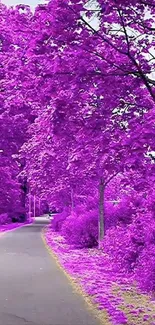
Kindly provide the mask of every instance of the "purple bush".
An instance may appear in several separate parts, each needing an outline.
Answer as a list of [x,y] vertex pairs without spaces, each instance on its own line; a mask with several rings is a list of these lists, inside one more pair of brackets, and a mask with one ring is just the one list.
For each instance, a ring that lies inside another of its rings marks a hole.
[[11,220],[8,215],[7,213],[4,213],[0,215],[0,225],[4,225],[10,223],[11,221]]
[[51,222],[51,226],[53,230],[57,232],[61,231],[62,226],[64,222],[68,216],[69,215],[69,211],[67,208],[62,211],[64,212],[55,215],[53,220]]
[[103,242],[103,249],[111,258],[113,264],[116,270],[134,274],[140,288],[144,289],[146,291],[150,291],[155,290],[155,221],[151,214],[147,213],[148,214],[139,214],[134,218],[133,223],[125,227],[118,226],[112,228],[107,231],[105,238]]
[[135,198],[130,196],[130,195],[125,194],[121,195],[121,193],[119,193],[120,195],[118,202],[119,203],[114,204],[111,202],[107,201],[105,205],[105,215],[106,229],[108,229],[111,227],[118,225],[122,226],[125,225],[131,224],[134,217],[136,213],[136,209],[135,202],[136,204]]
[[114,227],[110,229],[107,232],[105,239],[103,243],[103,248],[105,252],[109,254],[112,259],[116,269],[119,270],[123,270],[127,272],[131,272],[133,269],[137,260],[138,256],[138,250],[136,246],[133,242],[131,238],[131,234],[128,228],[122,227]]
[[142,290],[150,292],[150,291],[155,292],[155,242],[154,245],[147,245],[142,252],[139,258],[139,260],[137,266],[135,270],[135,277],[139,285],[139,286]]
[[98,217],[96,214],[96,209],[94,212],[93,210],[84,215],[77,216],[77,213],[73,214],[67,218],[63,224],[62,229],[62,233],[66,239],[69,244],[72,244],[80,248],[87,247],[91,248],[97,245],[98,227]]

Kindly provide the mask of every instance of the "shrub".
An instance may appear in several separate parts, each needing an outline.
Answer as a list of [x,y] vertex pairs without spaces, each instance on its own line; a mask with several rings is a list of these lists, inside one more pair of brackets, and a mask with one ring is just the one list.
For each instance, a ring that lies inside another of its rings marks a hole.
[[105,223],[106,229],[108,229],[112,227],[120,224],[121,225],[127,225],[131,223],[132,222],[132,218],[134,214],[135,211],[130,201],[130,198],[126,197],[126,198],[115,205],[110,202],[106,202],[105,211]]
[[77,216],[77,214],[75,213],[68,217],[64,223],[62,227],[62,233],[66,239],[68,243],[80,248],[87,247],[91,248],[97,245],[98,227],[98,218],[96,214],[96,211],[90,211],[83,215]]
[[51,227],[54,231],[58,232],[61,231],[62,226],[64,222],[69,214],[69,212],[67,208],[62,211],[64,212],[55,215],[53,220],[51,222]]
[[140,288],[144,289],[146,291],[151,291],[155,290],[155,220],[151,214],[147,213],[148,214],[140,214],[135,217],[132,224],[122,227],[118,226],[112,228],[107,231],[103,245],[104,250],[111,258],[113,265],[117,270],[122,271],[133,274]]
[[134,244],[131,238],[131,234],[129,230],[129,227],[126,228],[117,226],[116,228],[114,227],[110,229],[107,231],[105,239],[103,243],[103,248],[106,253],[111,257],[114,265],[117,270],[128,272],[131,272],[135,266],[138,256],[138,250],[135,243]]
[[145,291],[151,291],[155,292],[155,245],[152,244],[145,247],[140,256],[139,259],[137,266],[135,270],[135,277],[138,283],[140,288]]
[[11,221],[7,213],[2,213],[4,214],[0,214],[0,225],[8,224],[10,221],[11,223]]

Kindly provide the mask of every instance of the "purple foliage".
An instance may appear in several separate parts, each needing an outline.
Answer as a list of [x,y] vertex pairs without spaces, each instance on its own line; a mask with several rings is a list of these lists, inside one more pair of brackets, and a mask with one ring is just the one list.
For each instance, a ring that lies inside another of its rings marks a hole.
[[10,223],[11,221],[11,220],[8,215],[7,213],[4,213],[0,215],[0,225],[4,225]]
[[72,244],[79,248],[88,247],[90,248],[96,246],[98,241],[97,242],[98,230],[98,220],[97,216],[96,211],[87,212],[86,214],[82,215],[77,215],[77,213],[74,213],[65,220],[62,227],[62,233],[66,239],[68,243]]
[[[41,213],[46,205],[54,202],[55,207],[68,209],[55,216],[51,226],[56,231],[61,231],[68,243],[80,247],[95,247],[98,242],[98,214],[104,225],[101,234],[104,248],[117,268],[134,274],[140,286],[148,290],[154,290],[154,257],[153,252],[155,233],[154,227],[155,205],[154,201],[155,195],[155,170],[154,157],[151,152],[155,151],[154,128],[155,112],[155,97],[154,80],[152,76],[155,58],[152,52],[152,44],[154,29],[154,0],[104,0],[98,0],[96,15],[99,30],[95,30],[91,25],[94,12],[87,6],[82,6],[83,1],[67,0],[52,0],[43,6],[38,6],[33,14],[27,6],[18,6],[13,9],[0,4],[0,80],[0,223],[8,222],[6,213],[13,222],[25,217],[25,214],[34,203],[29,201],[28,192],[45,202],[40,209],[40,203],[36,207],[37,213]],[[145,17],[148,10],[150,18]],[[120,202],[115,205],[110,201]]]
[[147,291],[154,291],[155,279],[155,273],[154,267],[155,263],[155,221],[151,214],[147,214],[145,215],[138,215],[134,220],[132,224],[125,227],[114,227],[108,230],[105,239],[103,243],[103,248],[106,253],[112,258],[112,262],[116,270],[123,271],[130,273],[134,272],[136,279],[140,287]]
[[67,210],[69,209],[64,209],[62,213],[56,214],[51,222],[51,227],[54,231],[58,232],[59,230],[60,232],[63,225],[64,222],[68,216],[69,211]]
[[154,244],[148,244],[143,250],[140,256],[139,255],[139,260],[135,269],[135,277],[141,289],[145,291],[144,292],[150,291],[155,292],[155,242],[154,240]]

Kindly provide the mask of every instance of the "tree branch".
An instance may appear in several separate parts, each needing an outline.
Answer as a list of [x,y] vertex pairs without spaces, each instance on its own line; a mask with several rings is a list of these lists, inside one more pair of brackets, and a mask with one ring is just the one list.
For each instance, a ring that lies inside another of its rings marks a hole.
[[117,172],[115,173],[111,176],[110,177],[104,184],[104,187],[106,187],[112,179],[120,173],[121,172]]

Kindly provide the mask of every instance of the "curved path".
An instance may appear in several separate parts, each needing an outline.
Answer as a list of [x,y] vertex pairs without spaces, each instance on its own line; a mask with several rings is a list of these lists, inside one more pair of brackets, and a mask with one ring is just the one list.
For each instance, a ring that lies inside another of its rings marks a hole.
[[87,308],[82,297],[73,292],[72,288],[66,277],[63,273],[57,266],[45,247],[41,238],[41,231],[46,222],[37,221],[34,223],[4,234],[0,239],[0,325],[98,325],[99,322]]

